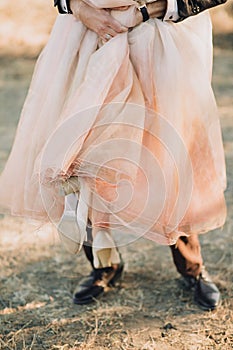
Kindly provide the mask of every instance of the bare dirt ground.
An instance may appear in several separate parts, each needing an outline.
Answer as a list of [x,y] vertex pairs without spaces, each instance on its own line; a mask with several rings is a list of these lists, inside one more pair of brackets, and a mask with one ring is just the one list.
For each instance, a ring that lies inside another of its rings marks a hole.
[[[233,349],[233,292],[232,287],[233,265],[233,121],[233,36],[228,28],[215,30],[214,70],[213,83],[221,119],[227,166],[228,184],[226,195],[228,210],[228,218],[223,230],[217,230],[201,237],[203,256],[207,267],[222,294],[222,304],[216,312],[204,312],[194,305],[192,293],[184,287],[173,265],[169,248],[159,246],[154,243],[142,239],[121,249],[125,264],[125,274],[121,285],[111,290],[94,304],[87,306],[72,305],[71,295],[80,277],[89,273],[90,268],[83,254],[72,256],[63,249],[54,231],[50,227],[35,233],[33,226],[21,219],[1,216],[0,222],[0,349],[35,350],[53,349],[66,350],[76,349],[85,350],[111,349],[116,350],[167,350],[171,349],[188,350],[224,350]],[[35,62],[31,55],[35,55],[46,40],[49,27],[44,26],[36,45],[31,46],[31,41],[15,43],[10,28],[7,36],[13,40],[6,45],[0,40],[1,55],[0,61],[0,168],[2,169],[10,150],[21,108],[24,100]],[[42,14],[42,5],[38,2],[38,13]],[[50,11],[49,24],[54,17],[54,12]],[[0,8],[4,9],[5,0],[1,0]],[[36,21],[34,30],[41,28]],[[10,24],[5,21],[4,24],[8,29]],[[1,16],[7,16],[5,11]]]

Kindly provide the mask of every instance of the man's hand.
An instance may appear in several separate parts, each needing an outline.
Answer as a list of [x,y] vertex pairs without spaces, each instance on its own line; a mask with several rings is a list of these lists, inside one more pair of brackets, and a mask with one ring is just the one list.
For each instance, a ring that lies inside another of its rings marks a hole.
[[[148,3],[147,6],[147,10],[150,18],[163,18],[166,12],[167,6],[167,0],[159,0],[152,3]],[[141,12],[137,10],[135,13],[135,25],[141,24],[143,20]]]
[[71,0],[70,5],[72,11],[74,16],[78,18],[86,27],[93,31],[97,33],[100,38],[105,42],[109,40],[110,38],[115,36],[120,33],[125,32],[129,29],[126,27],[121,25],[118,21],[113,18],[107,9],[97,9],[88,5],[82,1],[78,0]]

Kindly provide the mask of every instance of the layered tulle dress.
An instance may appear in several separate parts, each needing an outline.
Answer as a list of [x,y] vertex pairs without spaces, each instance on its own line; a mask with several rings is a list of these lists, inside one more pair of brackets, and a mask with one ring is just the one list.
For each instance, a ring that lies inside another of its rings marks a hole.
[[[58,223],[63,213],[65,196],[60,187],[71,178],[79,177],[82,195],[79,200],[85,204],[86,212],[92,210],[92,224],[112,230],[118,230],[123,235],[131,234],[148,238],[162,244],[173,244],[180,235],[205,232],[223,226],[226,215],[224,192],[226,186],[224,154],[217,108],[211,85],[212,57],[212,30],[208,11],[178,23],[168,22],[157,19],[152,19],[116,36],[104,44],[99,37],[71,15],[58,15],[49,40],[38,59],[19,123],[11,153],[0,179],[0,206],[3,213],[35,219],[40,223]],[[129,10],[122,12],[112,9],[112,15],[123,24],[130,27],[135,4],[132,0],[95,0],[90,5],[105,8],[112,8],[116,6],[129,5]]]

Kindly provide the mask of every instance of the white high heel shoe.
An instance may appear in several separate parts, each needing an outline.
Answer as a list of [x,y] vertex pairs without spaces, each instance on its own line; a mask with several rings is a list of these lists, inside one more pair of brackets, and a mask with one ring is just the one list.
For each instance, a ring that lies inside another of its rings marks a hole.
[[[63,186],[64,193],[66,193],[65,200],[65,205],[63,214],[57,228],[61,240],[67,250],[73,254],[77,254],[81,250],[83,243],[87,238],[86,228],[88,217],[88,205],[86,202],[88,199],[88,189],[83,180],[79,181],[79,193],[73,193],[67,194],[66,190]],[[73,189],[72,185],[69,187]]]

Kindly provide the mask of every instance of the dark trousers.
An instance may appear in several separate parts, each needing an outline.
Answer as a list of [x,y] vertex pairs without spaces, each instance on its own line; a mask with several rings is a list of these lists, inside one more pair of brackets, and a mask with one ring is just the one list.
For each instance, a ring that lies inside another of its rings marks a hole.
[[[198,235],[194,234],[188,237],[180,237],[175,245],[170,246],[171,252],[172,252],[173,260],[178,272],[184,277],[189,276],[197,277],[201,271],[202,265],[203,263],[201,253],[201,249],[198,237]],[[93,255],[92,251],[90,231],[88,233],[89,238],[88,241],[89,244],[83,246],[86,256],[93,268]]]
[[194,234],[188,237],[180,237],[175,245],[170,246],[173,256],[173,260],[178,272],[184,277],[191,276],[195,277],[200,274],[203,263],[201,253],[201,249],[198,237],[198,235]]

